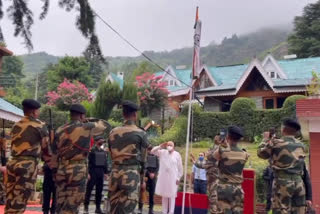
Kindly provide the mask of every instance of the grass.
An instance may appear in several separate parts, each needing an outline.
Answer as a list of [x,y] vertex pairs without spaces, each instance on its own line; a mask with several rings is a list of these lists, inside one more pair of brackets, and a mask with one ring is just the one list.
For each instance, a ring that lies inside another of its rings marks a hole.
[[[248,168],[258,169],[259,168],[264,168],[266,167],[268,163],[266,160],[260,159],[257,155],[257,151],[258,145],[256,144],[246,142],[242,142],[238,144],[239,148],[247,149],[246,150],[250,156],[248,161],[247,162],[245,167]],[[205,147],[207,148],[189,148],[189,154],[190,154],[192,153],[196,158],[200,152],[205,152],[209,150],[209,147]],[[181,155],[183,161],[183,165],[184,165],[185,155],[185,148],[179,147],[180,148],[176,148],[176,149]],[[191,173],[192,169],[192,165],[191,161],[188,160],[188,173]],[[188,158],[190,159],[190,155]]]

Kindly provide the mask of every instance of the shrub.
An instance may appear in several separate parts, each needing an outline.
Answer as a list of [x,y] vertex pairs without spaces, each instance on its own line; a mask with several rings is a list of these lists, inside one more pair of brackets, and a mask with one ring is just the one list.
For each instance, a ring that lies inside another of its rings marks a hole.
[[122,109],[113,109],[110,115],[110,119],[112,119],[114,121],[119,122],[123,122],[123,120]]
[[68,122],[69,118],[69,112],[65,111],[61,111],[54,107],[43,105],[40,110],[40,114],[39,119],[43,121],[44,121],[48,126],[50,121],[49,116],[49,109],[51,109],[52,113],[52,121],[54,129],[56,129],[61,126]]
[[[202,107],[198,104],[192,104],[192,112],[195,114],[203,112],[203,111]],[[186,104],[184,105],[183,105],[180,115],[188,116],[188,112],[189,106],[190,105]]]
[[282,118],[289,117],[295,117],[296,109],[296,101],[300,99],[304,99],[307,97],[303,95],[293,95],[289,97],[285,100],[285,101],[283,105],[283,113],[284,117]]
[[115,121],[111,119],[110,120],[109,118],[108,123],[111,125],[112,129],[117,127],[122,126],[122,123],[117,121]]
[[156,145],[168,141],[174,141],[176,146],[180,146],[184,144],[186,140],[187,130],[187,118],[183,116],[182,116],[178,118],[177,118],[174,123],[172,127],[166,131],[163,135],[158,138],[155,138],[151,140],[152,143]]

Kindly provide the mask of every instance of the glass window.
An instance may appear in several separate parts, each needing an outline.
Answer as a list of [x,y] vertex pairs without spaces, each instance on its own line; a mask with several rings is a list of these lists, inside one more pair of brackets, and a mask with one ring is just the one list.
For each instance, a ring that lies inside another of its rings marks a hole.
[[170,86],[173,86],[174,85],[174,81],[172,80],[170,80]]
[[265,99],[265,109],[273,109],[274,107],[274,99],[272,98],[268,99]]
[[284,102],[286,98],[284,97],[279,97],[281,98],[277,98],[277,108],[282,108]]

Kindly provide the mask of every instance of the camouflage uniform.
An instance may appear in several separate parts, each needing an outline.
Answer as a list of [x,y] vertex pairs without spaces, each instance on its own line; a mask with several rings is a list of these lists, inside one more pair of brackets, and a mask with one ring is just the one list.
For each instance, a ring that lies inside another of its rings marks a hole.
[[209,213],[212,214],[217,212],[217,191],[216,193],[217,183],[218,173],[217,162],[213,157],[214,152],[217,148],[212,148],[214,149],[209,150],[207,154],[207,160],[201,161],[198,160],[194,165],[199,168],[205,169],[206,170],[207,184],[208,193],[209,207]]
[[147,153],[147,149],[149,145],[145,131],[137,127],[133,121],[125,121],[124,125],[116,128],[111,131],[108,142],[112,161],[112,166],[111,179],[109,187],[109,196],[111,207],[111,214],[132,214],[139,200],[140,184],[144,176],[144,165],[146,161]]
[[34,191],[37,173],[37,167],[41,152],[42,150],[42,158],[49,163],[50,159],[48,132],[44,123],[32,117],[24,117],[23,119],[16,123],[14,125],[11,132],[12,141],[11,146],[11,152],[12,158],[7,165],[7,175],[8,177],[6,187],[6,199],[7,197],[5,213],[23,213],[26,207],[28,199],[31,197]]
[[249,156],[248,153],[242,150],[236,146],[230,146],[228,143],[225,147],[221,146],[215,151],[214,156],[219,161],[218,165],[219,171],[219,178],[217,186],[218,204],[218,213],[238,214],[243,213],[243,207],[244,193],[241,185],[243,181],[242,171]]
[[305,153],[304,145],[292,136],[285,136],[281,139],[274,139],[270,141],[263,141],[258,150],[258,155],[260,158],[267,159],[271,158],[274,175],[272,199],[272,205],[273,213],[278,214],[294,213],[297,214],[305,213],[305,189],[302,177],[303,173]]
[[56,147],[55,152],[58,163],[57,169],[53,170],[56,174],[55,176],[57,201],[56,208],[56,212],[60,214],[70,213],[71,214],[78,213],[80,205],[83,202],[86,188],[86,183],[88,175],[87,164],[87,158],[90,148],[90,140],[92,135],[102,135],[105,130],[111,126],[108,123],[101,120],[90,120],[90,122],[84,123],[76,120],[58,128],[55,135],[54,146]]
[[[0,138],[0,155],[1,165],[4,166],[6,165],[6,155],[5,157],[6,145],[5,138]],[[5,202],[5,196],[6,194],[5,189],[4,178],[4,174],[2,173],[0,173],[0,205],[4,204]],[[3,151],[5,152],[2,152]]]

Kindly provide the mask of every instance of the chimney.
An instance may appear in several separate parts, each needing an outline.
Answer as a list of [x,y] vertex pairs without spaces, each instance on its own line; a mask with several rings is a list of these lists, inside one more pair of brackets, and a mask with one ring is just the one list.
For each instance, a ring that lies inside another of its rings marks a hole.
[[293,55],[285,55],[284,58],[285,60],[296,59],[297,57],[297,55],[295,54],[291,54]]
[[124,78],[124,73],[122,72],[117,72],[117,77],[118,77],[123,80]]
[[185,65],[180,65],[176,66],[176,68],[177,70],[182,69],[186,69],[188,67]]

